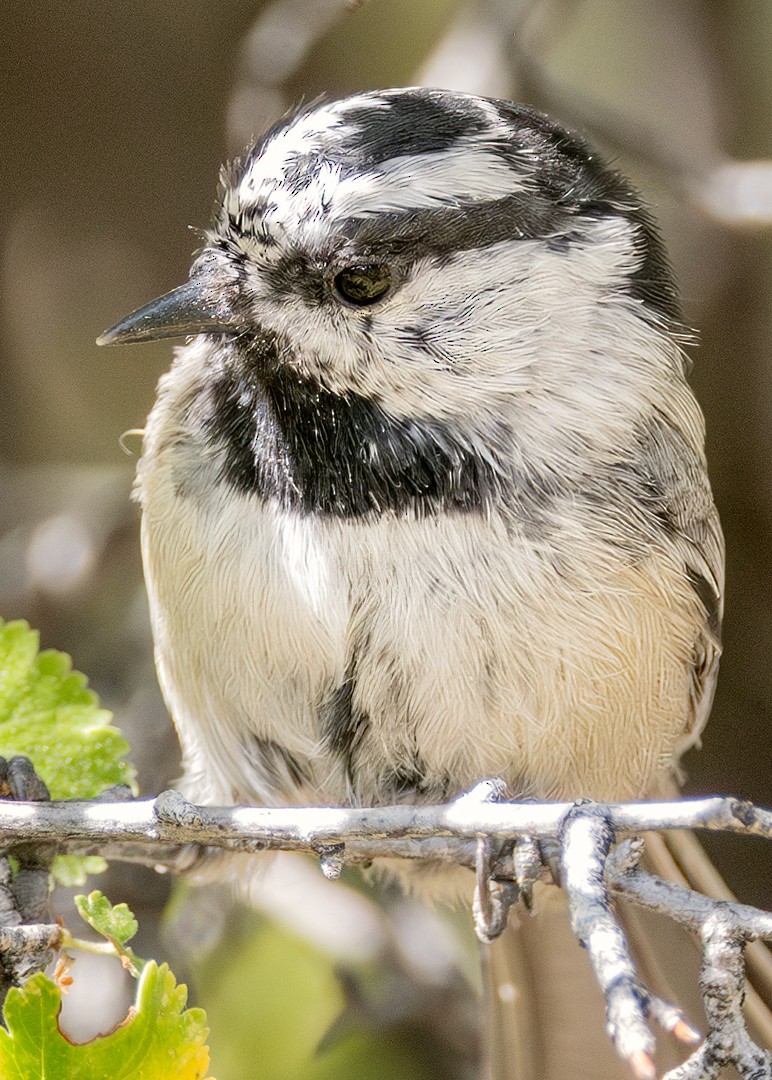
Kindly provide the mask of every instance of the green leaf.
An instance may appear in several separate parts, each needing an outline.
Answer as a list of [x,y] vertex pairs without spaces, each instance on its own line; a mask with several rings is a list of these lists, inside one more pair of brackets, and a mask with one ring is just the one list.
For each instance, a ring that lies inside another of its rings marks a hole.
[[5,1080],[128,1080],[204,1080],[209,1066],[206,1019],[202,1009],[185,1009],[188,991],[184,985],[178,986],[166,963],[160,966],[151,961],[145,967],[138,985],[135,1005],[124,1021],[111,1032],[84,1044],[72,1044],[62,1034],[57,1023],[62,995],[55,983],[43,974],[34,975],[22,988],[13,988],[9,991],[3,1012],[7,1031],[0,1028],[0,1076]]
[[89,876],[104,873],[107,868],[107,862],[100,856],[83,856],[61,855],[56,857],[52,866],[52,873],[57,883],[65,887],[81,887],[85,885]]
[[[137,933],[138,925],[134,915],[125,903],[114,905],[100,892],[96,890],[87,896],[79,895],[74,898],[75,906],[84,921],[105,938],[126,969],[136,978],[144,967],[145,961],[138,957],[127,943]],[[107,946],[93,946],[82,940],[73,937],[67,944],[72,947],[103,951]]]
[[109,940],[121,946],[125,946],[129,940],[137,934],[138,924],[132,912],[124,902],[114,906],[99,890],[94,890],[87,896],[75,896],[74,901],[78,913],[96,931]]
[[89,799],[113,784],[127,783],[134,787],[134,771],[124,758],[130,748],[119,729],[113,726],[111,713],[99,707],[97,696],[87,686],[87,678],[71,669],[71,660],[66,654],[52,650],[39,652],[39,635],[23,621],[7,622],[0,620],[0,756],[27,755],[49,788],[52,798]]

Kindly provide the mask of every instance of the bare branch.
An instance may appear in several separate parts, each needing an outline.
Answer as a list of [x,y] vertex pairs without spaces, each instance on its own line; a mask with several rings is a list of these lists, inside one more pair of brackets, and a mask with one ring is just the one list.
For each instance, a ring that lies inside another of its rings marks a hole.
[[[701,985],[708,1025],[708,1035],[689,1059],[665,1080],[692,1080],[715,1077],[724,1066],[732,1063],[743,1077],[772,1080],[772,1055],[754,1044],[743,1022],[744,950],[749,941],[772,938],[772,915],[737,903],[716,900],[648,874],[637,867],[644,841],[636,839],[616,844],[619,837],[673,829],[701,829],[748,833],[772,839],[772,813],[731,797],[624,804],[505,802],[501,781],[485,780],[453,801],[442,805],[363,808],[327,807],[197,807],[173,790],[148,800],[41,803],[0,801],[0,855],[24,851],[94,853],[187,872],[214,849],[235,852],[286,850],[314,853],[327,877],[337,878],[345,861],[362,863],[384,856],[456,863],[476,870],[475,923],[479,937],[488,942],[505,929],[509,907],[519,898],[529,909],[534,883],[540,879],[558,879],[567,893],[573,932],[586,948],[607,1003],[608,1034],[638,1080],[654,1080],[652,1020],[685,1043],[696,1043],[700,1036],[676,1006],[657,997],[640,980],[610,898],[614,894],[673,919],[700,937],[703,954]],[[0,953],[19,948],[19,943],[0,940]],[[51,944],[47,938],[38,949],[41,955]],[[18,927],[28,936],[40,928]]]
[[601,806],[577,805],[566,818],[563,830],[563,866],[562,883],[568,895],[572,930],[577,938],[587,949],[599,985],[607,1003],[607,1030],[619,1054],[630,1066],[636,1080],[654,1080],[656,1073],[653,1059],[655,1040],[647,1021],[650,1016],[684,1041],[693,1042],[700,1038],[678,1009],[653,995],[640,981],[630,954],[624,932],[613,911],[607,886],[607,867],[615,839],[614,829]]
[[[346,858],[370,859],[389,854],[407,858],[451,859],[473,867],[475,842],[483,835],[501,841],[529,836],[537,840],[557,839],[572,803],[484,802],[467,794],[446,804],[418,806],[409,805],[369,808],[323,807],[209,807],[192,805],[177,792],[170,791],[153,798],[128,802],[90,802],[66,801],[41,804],[0,802],[0,843],[9,850],[25,842],[51,843],[57,850],[81,854],[115,844],[143,845],[148,847],[190,843],[234,851],[291,850],[318,853],[320,847],[345,843]],[[727,796],[686,800],[603,805],[603,811],[618,836],[674,829],[699,829],[742,833],[772,838],[772,812]]]
[[[49,871],[53,853],[49,845],[21,844],[14,848],[18,866],[13,874],[5,852],[0,858],[0,1004],[4,999],[10,987],[19,985],[32,974],[48,966],[61,940],[61,927],[47,919],[49,888]],[[27,806],[50,805],[50,796],[47,786],[37,774],[28,758],[14,755],[10,760],[0,757],[0,805],[14,805],[9,800],[23,800]]]
[[634,858],[629,858],[630,844],[621,845],[608,861],[607,872],[611,890],[642,906],[665,915],[689,929],[701,938],[703,959],[700,982],[708,1025],[707,1038],[686,1062],[666,1075],[665,1080],[712,1080],[725,1067],[733,1064],[741,1076],[760,1080],[772,1078],[772,1054],[754,1044],[747,1031],[742,1011],[745,983],[744,946],[753,940],[772,940],[772,914],[742,904],[715,900],[642,871],[635,866],[642,846],[639,842]]

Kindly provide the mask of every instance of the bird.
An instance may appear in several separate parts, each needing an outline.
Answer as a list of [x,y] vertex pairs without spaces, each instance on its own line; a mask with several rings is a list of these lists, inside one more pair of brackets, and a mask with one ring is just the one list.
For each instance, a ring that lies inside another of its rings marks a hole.
[[[159,681],[181,742],[185,792],[204,804],[378,805],[443,802],[485,777],[502,778],[512,799],[621,801],[658,796],[671,789],[682,752],[698,743],[710,710],[718,668],[724,584],[724,542],[707,474],[703,415],[687,381],[690,332],[683,321],[675,279],[656,225],[635,188],[576,134],[528,105],[415,86],[312,102],[285,116],[222,173],[216,212],[186,283],[119,321],[99,343],[124,344],[184,336],[147,420],[135,491],[142,513],[141,541]],[[515,1034],[500,1037],[498,1077],[607,1079],[625,1074],[604,1040],[602,1015],[585,1053],[580,1046],[592,1024],[574,1014],[594,993],[588,975],[568,975],[577,956],[556,932],[539,986],[502,1009]],[[531,978],[553,935],[537,916],[491,966],[500,987]],[[457,876],[435,865],[410,868],[420,891],[457,889]],[[560,1008],[574,1011],[552,1040],[538,1036]]]

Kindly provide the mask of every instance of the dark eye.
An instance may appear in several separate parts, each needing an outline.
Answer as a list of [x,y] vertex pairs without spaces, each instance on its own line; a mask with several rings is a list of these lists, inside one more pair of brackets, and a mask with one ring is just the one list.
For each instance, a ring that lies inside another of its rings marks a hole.
[[391,272],[388,266],[382,265],[355,265],[344,268],[334,277],[334,287],[339,296],[350,304],[357,306],[366,306],[372,304],[383,297],[390,289],[392,282]]

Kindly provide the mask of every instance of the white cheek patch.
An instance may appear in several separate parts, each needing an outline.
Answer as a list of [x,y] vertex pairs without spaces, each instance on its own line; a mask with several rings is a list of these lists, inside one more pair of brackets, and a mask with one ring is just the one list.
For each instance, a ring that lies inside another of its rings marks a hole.
[[[510,241],[462,252],[440,265],[427,258],[414,266],[411,278],[383,304],[364,312],[344,308],[312,306],[297,296],[277,303],[266,297],[259,305],[263,320],[291,343],[307,375],[318,378],[333,392],[376,396],[393,416],[471,417],[479,410],[490,416],[515,407],[519,395],[544,396],[553,410],[565,409],[564,429],[594,426],[599,402],[622,399],[627,390],[617,384],[628,379],[639,388],[642,375],[635,366],[672,368],[680,362],[677,346],[640,317],[639,303],[625,291],[641,257],[636,250],[634,229],[625,218],[612,218],[585,224],[585,239],[573,243],[569,253],[536,240]],[[587,355],[594,357],[591,371],[587,370]],[[545,413],[548,429],[556,419]]]

